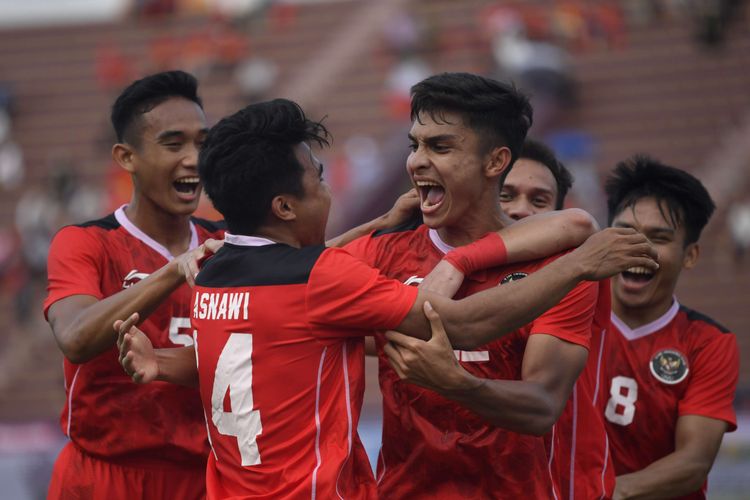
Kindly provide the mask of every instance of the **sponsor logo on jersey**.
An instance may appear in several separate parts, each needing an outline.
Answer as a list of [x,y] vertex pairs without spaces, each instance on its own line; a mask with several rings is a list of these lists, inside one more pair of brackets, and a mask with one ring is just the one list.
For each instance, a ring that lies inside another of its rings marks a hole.
[[528,274],[523,272],[514,272],[506,276],[501,280],[501,284],[504,284],[519,280],[524,278],[528,276]]
[[688,374],[689,368],[685,356],[677,350],[670,349],[666,349],[658,352],[653,356],[650,362],[650,368],[652,375],[660,381],[667,384],[676,384],[684,380]]
[[148,277],[150,275],[147,273],[141,273],[134,269],[127,274],[123,280],[122,288],[126,289],[132,286],[138,282]]

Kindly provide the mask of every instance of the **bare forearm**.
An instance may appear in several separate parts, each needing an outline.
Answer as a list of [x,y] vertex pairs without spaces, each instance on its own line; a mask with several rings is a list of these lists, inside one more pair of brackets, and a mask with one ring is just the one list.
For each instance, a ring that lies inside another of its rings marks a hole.
[[509,226],[502,229],[499,233],[506,245],[508,262],[520,262],[539,259],[577,246],[581,244],[598,229],[598,225],[593,217],[584,210],[574,208],[565,210],[539,214],[518,221]]
[[80,363],[85,362],[100,354],[113,346],[117,337],[112,327],[114,321],[127,317],[137,311],[143,320],[185,280],[176,264],[170,263],[136,284],[114,295],[92,303],[72,314],[60,312],[65,306],[50,312],[50,322],[56,338],[64,354],[73,362]]
[[340,235],[326,241],[326,246],[331,247],[342,247],[354,240],[362,236],[364,236],[374,231],[380,230],[388,227],[388,214],[385,214],[351,229]]
[[158,371],[157,380],[163,381],[190,387],[198,387],[198,373],[194,348],[190,346],[189,347],[160,349],[155,350],[157,359]]
[[513,380],[480,379],[463,370],[462,380],[457,381],[456,387],[440,389],[441,395],[456,402],[478,414],[493,425],[515,432],[526,434],[541,435],[546,434],[559,416],[553,400],[543,387],[537,383]]
[[566,255],[522,279],[486,290],[457,301],[450,301],[443,298],[430,299],[443,320],[447,332],[454,346],[461,348],[474,348],[496,339],[530,322],[555,305],[581,281],[583,274],[574,259]]
[[704,460],[697,460],[686,453],[676,451],[651,464],[647,467],[639,471],[617,477],[617,482],[614,499],[647,499],[670,498],[686,495],[699,490],[705,481],[711,466]]

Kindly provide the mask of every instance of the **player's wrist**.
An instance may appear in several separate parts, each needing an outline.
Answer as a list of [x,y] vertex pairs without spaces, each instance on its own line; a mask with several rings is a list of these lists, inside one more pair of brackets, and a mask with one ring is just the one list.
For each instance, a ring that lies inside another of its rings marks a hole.
[[473,375],[464,369],[459,365],[457,365],[457,370],[448,378],[448,382],[442,389],[442,394],[449,397],[451,396],[455,397],[474,392],[484,385],[484,380]]
[[451,250],[444,258],[465,275],[484,269],[501,266],[507,263],[507,251],[506,246],[501,236],[495,232],[491,232],[478,240],[468,245]]

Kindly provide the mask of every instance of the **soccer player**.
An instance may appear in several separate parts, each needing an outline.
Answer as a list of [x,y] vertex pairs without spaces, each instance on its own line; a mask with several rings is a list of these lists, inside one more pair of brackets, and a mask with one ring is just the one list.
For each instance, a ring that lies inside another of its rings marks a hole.
[[612,331],[605,343],[604,369],[607,397],[605,415],[617,477],[614,499],[679,497],[699,500],[706,497],[706,480],[725,433],[737,429],[733,402],[738,376],[739,355],[735,335],[709,318],[680,304],[674,294],[681,271],[695,267],[699,254],[699,236],[716,206],[699,180],[687,173],[644,156],[636,156],[617,165],[606,185],[610,224],[614,227],[634,228],[649,238],[658,252],[660,265],[658,272],[634,267],[612,279]]
[[[609,329],[610,321],[609,297],[603,289],[592,326],[589,354],[585,368],[573,388],[573,394],[555,425],[552,433],[545,435],[545,441],[551,460],[551,468],[557,476],[563,498],[598,498],[611,497],[615,484],[615,477],[602,413],[597,406],[602,399],[597,392],[601,392],[601,354],[602,334]],[[520,220],[532,215],[562,209],[566,195],[573,182],[572,176],[566,168],[556,157],[553,151],[543,143],[532,139],[526,139],[515,164],[501,176],[500,204],[504,212],[513,219]],[[602,282],[600,286],[609,288],[609,283]]]
[[191,216],[197,206],[201,190],[197,170],[198,150],[208,130],[195,78],[181,71],[155,74],[134,82],[122,92],[112,107],[111,119],[119,142],[112,149],[113,159],[133,177],[133,190],[130,202],[104,218],[61,229],[52,242],[48,263],[48,294],[43,309],[63,355],[67,398],[61,417],[62,430],[70,439],[56,461],[49,489],[49,498],[174,498],[199,499],[205,495],[204,472],[208,448],[198,392],[192,389],[163,384],[139,387],[131,383],[120,368],[111,323],[138,310],[145,320],[141,327],[156,346],[185,346],[193,343],[189,328],[190,291],[180,267],[211,252],[201,244],[209,238],[222,238],[220,226]]
[[[383,396],[383,439],[378,465],[379,494],[384,498],[522,498],[560,497],[559,486],[554,485],[542,436],[550,430],[568,401],[574,384],[587,359],[591,326],[601,293],[598,283],[581,283],[542,316],[513,333],[476,349],[436,353],[437,364],[421,363],[421,353],[430,351],[435,344],[389,332],[388,339],[377,335],[380,385]],[[504,226],[499,203],[499,177],[516,161],[533,116],[528,100],[512,86],[474,75],[458,74],[434,75],[412,88],[412,127],[409,135],[412,151],[407,162],[407,171],[420,194],[424,224],[375,234],[347,245],[346,249],[391,277],[410,284],[417,284],[454,248],[474,242],[486,233]],[[461,297],[482,290],[523,283],[556,262],[556,257],[496,268],[470,275],[459,292]],[[408,376],[431,391],[401,380]],[[412,358],[418,366],[407,366]]]
[[504,213],[514,220],[519,220],[531,215],[562,209],[566,195],[573,183],[573,177],[567,169],[555,156],[554,152],[542,142],[527,138],[524,142],[517,161],[513,164],[512,169],[507,169],[500,177],[501,190],[500,195],[501,206]]
[[[389,280],[342,249],[325,248],[323,240],[331,197],[322,177],[322,166],[309,148],[308,142],[326,143],[326,132],[322,125],[308,120],[297,104],[280,99],[250,106],[219,122],[209,133],[200,157],[200,172],[206,191],[229,225],[225,244],[197,275],[191,319],[196,341],[194,347],[153,351],[147,338],[131,326],[137,315],[115,325],[121,333],[121,357],[124,368],[139,382],[162,380],[189,385],[199,383],[212,448],[207,471],[208,498],[263,496],[271,498],[297,498],[303,496],[374,498],[375,485],[364,450],[356,434],[363,389],[363,337],[376,329],[398,328],[412,335],[429,336],[429,325],[422,312],[428,298],[441,310],[453,342],[464,347],[480,344],[524,321],[531,309],[553,305],[555,300],[535,292],[546,285],[552,295],[562,295],[583,278],[596,279],[602,272],[601,251],[614,243],[625,259],[649,265],[649,258],[629,257],[633,250],[606,235],[582,246],[527,283],[494,288],[458,302]],[[603,267],[622,267],[618,258]],[[645,245],[645,238],[631,238]]]

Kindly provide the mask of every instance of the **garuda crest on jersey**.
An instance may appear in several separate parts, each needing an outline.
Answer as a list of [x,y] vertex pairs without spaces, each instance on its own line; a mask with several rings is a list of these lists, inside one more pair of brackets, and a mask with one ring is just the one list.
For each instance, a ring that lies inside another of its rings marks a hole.
[[669,349],[665,349],[656,353],[652,358],[650,362],[650,368],[652,375],[662,382],[670,385],[679,383],[685,379],[689,371],[688,363],[685,356],[677,350]]

